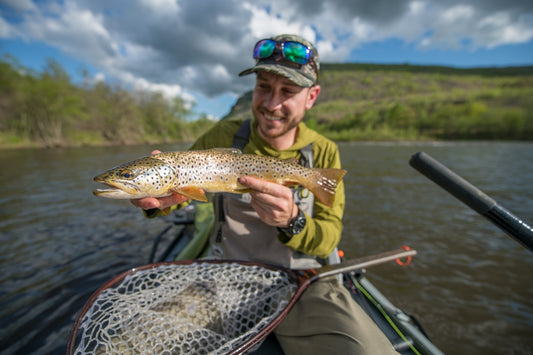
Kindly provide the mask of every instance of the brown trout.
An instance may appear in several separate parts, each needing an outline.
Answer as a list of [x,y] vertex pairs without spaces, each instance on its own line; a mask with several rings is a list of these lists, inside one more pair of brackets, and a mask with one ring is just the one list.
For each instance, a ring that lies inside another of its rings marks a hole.
[[169,152],[156,154],[123,164],[95,177],[94,181],[107,185],[110,188],[94,190],[94,195],[103,197],[117,199],[138,199],[146,197],[161,197],[176,193],[184,195],[194,200],[207,201],[205,192],[221,192],[244,193],[250,190],[238,182],[239,178],[246,175],[288,186],[293,185],[301,185],[311,191],[319,201],[332,208],[335,197],[335,188],[346,172],[342,169],[326,168],[307,168],[300,165],[291,160],[283,160],[272,157],[249,154],[244,154],[239,150],[231,148],[217,148],[205,150]]

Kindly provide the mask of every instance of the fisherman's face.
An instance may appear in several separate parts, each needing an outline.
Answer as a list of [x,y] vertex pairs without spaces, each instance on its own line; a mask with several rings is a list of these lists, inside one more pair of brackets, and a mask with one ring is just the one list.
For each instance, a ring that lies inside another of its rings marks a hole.
[[252,106],[252,110],[255,118],[258,124],[258,131],[259,135],[274,147],[278,149],[285,149],[289,147],[294,143],[297,133],[297,126],[303,119],[306,111],[312,107],[320,91],[320,86],[316,85],[310,88],[304,88],[299,86],[282,76],[272,73],[263,71],[259,71],[253,93]]

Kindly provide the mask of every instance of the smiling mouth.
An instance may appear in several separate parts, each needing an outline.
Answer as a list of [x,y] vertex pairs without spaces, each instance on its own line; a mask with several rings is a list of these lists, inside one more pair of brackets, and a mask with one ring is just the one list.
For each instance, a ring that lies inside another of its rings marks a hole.
[[280,117],[264,114],[263,113],[263,117],[267,120],[272,122],[273,121],[279,121],[283,119],[283,117]]

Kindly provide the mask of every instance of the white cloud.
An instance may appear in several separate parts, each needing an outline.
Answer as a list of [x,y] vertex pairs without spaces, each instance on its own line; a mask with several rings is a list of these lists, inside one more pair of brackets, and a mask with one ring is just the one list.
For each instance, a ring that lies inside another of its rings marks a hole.
[[[46,11],[25,13],[24,20],[19,26],[21,32],[26,40],[39,40],[48,44],[55,46],[77,58],[91,62],[97,61],[99,57],[112,55],[116,51],[118,46],[103,24],[103,15],[94,13],[86,9],[81,8],[75,3],[71,1],[66,1],[63,7],[59,7],[55,6],[56,10],[52,12]],[[49,7],[48,10],[55,8]]]
[[2,18],[0,18],[0,38],[5,38],[18,37],[17,31],[13,29],[13,27],[6,21]]
[[469,5],[464,5],[460,5],[452,6],[444,11],[440,17],[444,23],[448,25],[452,25],[460,21],[470,21],[473,17],[475,12],[473,7]]
[[316,34],[310,26],[304,22],[296,22],[290,21],[290,16],[284,17],[278,12],[275,9],[269,13],[266,8],[248,3],[244,3],[243,6],[251,12],[251,16],[249,26],[252,35],[256,40],[282,33],[296,33],[314,42],[316,38]]
[[171,98],[179,96],[182,94],[182,88],[177,85],[169,85],[157,83],[151,83],[144,79],[140,78],[136,78],[133,82],[134,89],[141,91],[155,92],[159,92],[163,94],[167,98]]
[[176,15],[179,10],[178,1],[174,0],[140,0],[141,3],[151,10],[159,14]]
[[105,74],[101,72],[99,72],[94,75],[94,80],[97,82],[105,82]]
[[[487,48],[493,48],[499,45],[505,44],[522,43],[529,41],[533,38],[533,29],[531,26],[531,16],[529,19],[529,23],[522,18],[514,22],[509,13],[505,12],[497,12],[499,13],[492,14],[480,20],[476,26],[479,30],[480,33],[486,33],[483,40]],[[495,35],[495,31],[499,31],[497,35]]]
[[426,2],[424,1],[413,1],[409,3],[409,11],[411,14],[418,15],[422,15],[424,10],[426,7]]

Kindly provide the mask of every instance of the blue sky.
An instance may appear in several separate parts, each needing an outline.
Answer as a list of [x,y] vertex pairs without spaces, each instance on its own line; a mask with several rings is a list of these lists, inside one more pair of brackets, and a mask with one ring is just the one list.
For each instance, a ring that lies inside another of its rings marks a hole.
[[82,82],[82,68],[88,72],[90,81],[101,80],[135,90],[155,90],[163,92],[167,97],[179,96],[194,105],[196,112],[219,118],[228,112],[238,96],[252,87],[253,77],[240,78],[236,74],[253,64],[251,49],[258,39],[281,33],[296,33],[314,42],[319,51],[321,62],[402,63],[464,67],[533,65],[533,1],[445,0],[397,0],[393,2],[386,0],[331,0],[327,1],[309,0],[250,1],[238,0],[219,1],[215,0],[144,0],[126,1],[86,0],[41,1],[21,0],[0,0],[0,54],[15,56],[22,65],[41,71],[50,57],[60,63],[75,82]]

